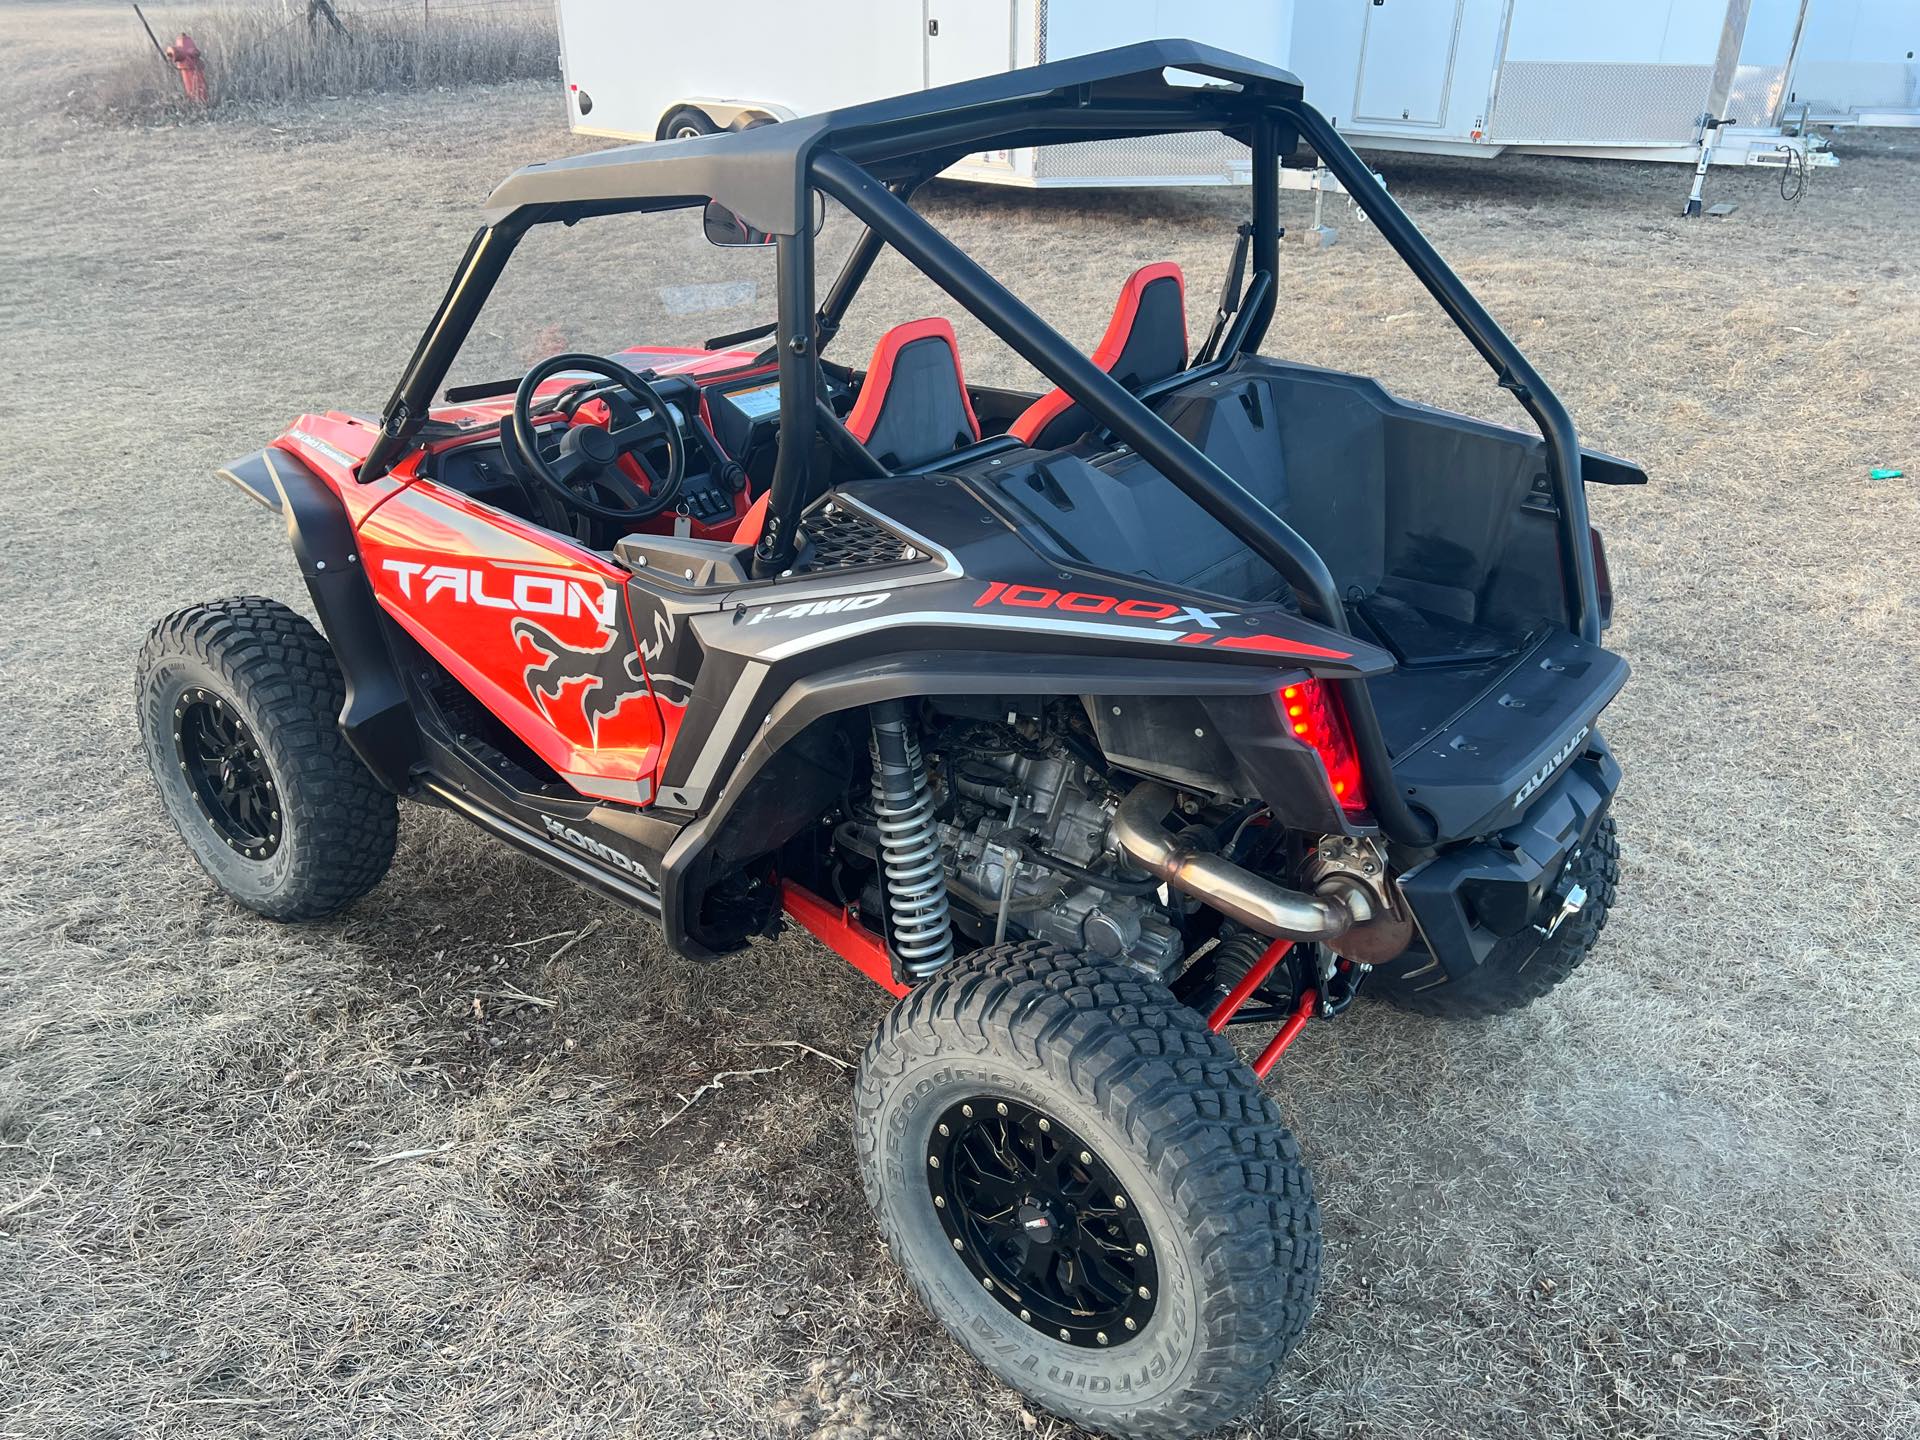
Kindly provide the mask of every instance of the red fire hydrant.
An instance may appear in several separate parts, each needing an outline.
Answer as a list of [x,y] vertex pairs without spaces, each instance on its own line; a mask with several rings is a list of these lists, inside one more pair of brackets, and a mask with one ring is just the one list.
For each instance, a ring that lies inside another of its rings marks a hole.
[[175,67],[179,74],[184,93],[191,103],[203,107],[208,104],[209,94],[202,54],[189,34],[182,32],[162,53]]

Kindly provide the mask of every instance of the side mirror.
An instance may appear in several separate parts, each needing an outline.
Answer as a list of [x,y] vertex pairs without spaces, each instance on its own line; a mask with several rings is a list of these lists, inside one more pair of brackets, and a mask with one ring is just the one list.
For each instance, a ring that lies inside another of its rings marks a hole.
[[[706,240],[715,245],[729,247],[771,245],[775,239],[773,235],[755,227],[717,200],[710,200],[703,210],[703,228]],[[813,232],[817,235],[823,229],[825,218],[825,199],[815,191]]]

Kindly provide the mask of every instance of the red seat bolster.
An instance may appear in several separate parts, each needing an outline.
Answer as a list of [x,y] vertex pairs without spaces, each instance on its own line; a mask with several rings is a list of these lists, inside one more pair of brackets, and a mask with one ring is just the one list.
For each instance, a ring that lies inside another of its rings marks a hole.
[[[1090,358],[1102,372],[1111,372],[1124,353],[1138,317],[1143,294],[1148,286],[1158,280],[1171,278],[1179,288],[1181,299],[1182,356],[1184,369],[1186,323],[1183,273],[1177,263],[1169,261],[1150,264],[1138,269],[1127,278],[1102,340]],[[1075,404],[1066,391],[1056,388],[1033,403],[1009,426],[1009,433],[1031,446],[1049,423]]]

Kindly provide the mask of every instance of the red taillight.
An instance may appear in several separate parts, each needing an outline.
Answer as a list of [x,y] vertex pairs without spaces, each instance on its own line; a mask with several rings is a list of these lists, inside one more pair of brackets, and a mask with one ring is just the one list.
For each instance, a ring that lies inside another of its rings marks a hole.
[[1316,750],[1326,770],[1335,796],[1343,810],[1358,811],[1367,807],[1364,782],[1358,757],[1344,713],[1335,694],[1325,684],[1308,678],[1282,688],[1279,699],[1284,719],[1294,737]]
[[1603,627],[1610,625],[1614,607],[1614,595],[1609,566],[1601,534],[1597,527],[1590,526],[1590,538],[1600,622]]

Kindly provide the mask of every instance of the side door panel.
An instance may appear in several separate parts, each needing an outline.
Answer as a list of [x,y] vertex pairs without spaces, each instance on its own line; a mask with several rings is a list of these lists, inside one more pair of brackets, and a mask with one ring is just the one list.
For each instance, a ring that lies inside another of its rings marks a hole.
[[577,544],[427,481],[417,481],[366,516],[358,530],[362,558],[379,604],[451,675],[581,794],[633,804],[650,803],[663,740],[662,717],[634,631],[622,569]]

